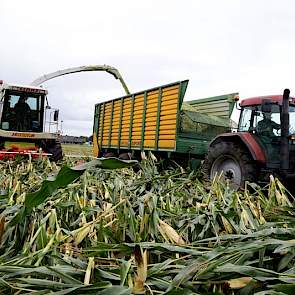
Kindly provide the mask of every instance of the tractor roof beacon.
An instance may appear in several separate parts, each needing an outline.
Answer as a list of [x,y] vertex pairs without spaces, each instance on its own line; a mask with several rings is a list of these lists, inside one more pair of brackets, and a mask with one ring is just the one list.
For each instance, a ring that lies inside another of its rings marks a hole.
[[277,176],[287,184],[290,179],[295,178],[295,98],[289,96],[291,91],[285,89],[283,95],[273,95],[250,98],[242,100],[240,104],[241,110],[237,132],[220,134],[211,141],[203,166],[203,171],[207,179],[212,180],[218,174],[222,174],[222,178],[228,180],[234,188],[243,187],[246,181],[256,181],[267,182],[270,174]]

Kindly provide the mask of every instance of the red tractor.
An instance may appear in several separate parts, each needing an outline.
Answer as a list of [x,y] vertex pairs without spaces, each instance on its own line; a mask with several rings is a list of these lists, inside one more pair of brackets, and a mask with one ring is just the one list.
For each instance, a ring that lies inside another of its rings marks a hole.
[[283,95],[275,95],[256,97],[242,100],[240,104],[241,110],[238,128],[236,132],[220,134],[210,143],[208,152],[203,164],[203,170],[207,178],[212,180],[216,174],[222,173],[222,177],[230,182],[234,188],[243,187],[246,181],[268,181],[270,174],[278,177],[286,183],[290,183],[290,179],[295,178],[295,98],[289,96],[290,91],[286,88]]

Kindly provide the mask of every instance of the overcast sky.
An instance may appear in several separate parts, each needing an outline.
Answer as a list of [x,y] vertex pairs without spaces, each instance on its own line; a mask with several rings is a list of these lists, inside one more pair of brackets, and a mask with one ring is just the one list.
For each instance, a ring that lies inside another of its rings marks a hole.
[[[173,82],[186,79],[190,80],[186,96],[186,100],[237,92],[243,97],[281,93],[287,87],[295,94],[295,78],[293,72],[295,68],[295,1],[289,0],[209,0],[180,1],[168,0],[148,1],[130,0],[118,1],[86,0],[82,1],[68,0],[1,0],[0,11],[1,44],[0,49],[0,78],[11,83],[27,84],[41,75],[66,68],[94,64],[107,64],[118,68],[132,93],[138,91]],[[95,103],[124,95],[124,91],[119,82],[105,72],[92,72],[69,75],[54,79],[42,85],[48,89],[50,104],[60,109],[60,117],[63,121],[63,134],[90,136],[92,132],[93,115]]]

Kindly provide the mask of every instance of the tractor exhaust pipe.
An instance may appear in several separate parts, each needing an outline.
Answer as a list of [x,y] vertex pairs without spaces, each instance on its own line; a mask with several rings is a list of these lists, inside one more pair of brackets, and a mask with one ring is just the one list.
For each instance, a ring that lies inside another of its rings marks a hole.
[[289,117],[289,99],[290,91],[289,89],[285,89],[284,91],[282,104],[281,119],[281,144],[280,148],[281,160],[281,169],[285,171],[289,169]]

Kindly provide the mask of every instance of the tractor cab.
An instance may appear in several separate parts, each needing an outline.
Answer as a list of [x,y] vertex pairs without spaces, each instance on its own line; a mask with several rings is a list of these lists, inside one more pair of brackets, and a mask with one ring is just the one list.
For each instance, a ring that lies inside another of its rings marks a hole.
[[21,86],[2,84],[1,99],[1,116],[0,129],[7,131],[36,132],[43,132],[44,119],[45,99],[47,92],[46,90],[38,87],[27,86]]
[[[281,121],[282,105],[283,95],[277,95],[275,96],[267,96],[251,98],[243,100],[240,104],[241,108],[240,120],[239,121],[238,131],[243,132],[249,132],[254,134],[261,138],[266,137],[270,140],[280,139],[281,134]],[[289,134],[295,134],[295,98],[290,97],[289,102]]]
[[[241,112],[238,129],[239,132],[247,132],[252,134],[257,142],[262,148],[264,152],[266,160],[266,168],[274,169],[278,169],[281,167],[282,155],[282,149],[281,151],[282,143],[282,121],[283,95],[274,95],[272,96],[267,96],[251,98],[243,100],[240,104],[241,108]],[[294,144],[292,139],[295,134],[295,98],[290,97],[289,100],[288,113],[289,121],[287,125],[288,141],[287,140],[288,148],[288,154],[290,154],[288,168],[294,168],[294,164],[292,159],[295,152]]]

